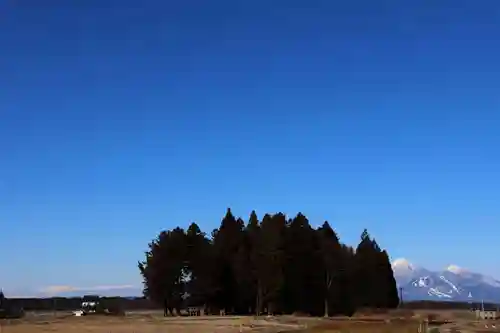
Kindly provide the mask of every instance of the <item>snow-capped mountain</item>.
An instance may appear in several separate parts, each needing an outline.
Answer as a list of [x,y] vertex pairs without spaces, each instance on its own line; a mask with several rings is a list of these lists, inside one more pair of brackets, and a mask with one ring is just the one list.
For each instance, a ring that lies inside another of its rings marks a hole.
[[452,264],[441,271],[431,271],[415,265],[404,259],[398,259],[393,261],[392,266],[398,287],[402,288],[404,300],[431,300],[480,302],[482,301],[500,303],[500,280],[477,273],[471,272]]

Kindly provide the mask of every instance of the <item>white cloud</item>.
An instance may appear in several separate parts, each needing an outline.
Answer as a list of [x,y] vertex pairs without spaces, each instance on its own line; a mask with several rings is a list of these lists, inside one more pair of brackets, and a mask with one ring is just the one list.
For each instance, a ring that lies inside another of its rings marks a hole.
[[37,298],[38,296],[30,294],[31,295],[23,295],[25,294],[20,295],[16,294],[5,294],[5,297],[8,298],[16,299],[29,298]]

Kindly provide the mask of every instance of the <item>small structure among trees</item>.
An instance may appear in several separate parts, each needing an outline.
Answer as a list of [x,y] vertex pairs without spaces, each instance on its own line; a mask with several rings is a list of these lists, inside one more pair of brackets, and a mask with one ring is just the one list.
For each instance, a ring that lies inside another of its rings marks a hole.
[[78,310],[72,312],[76,316],[101,315],[109,315],[122,316],[126,314],[120,307],[114,306],[110,306],[110,304],[106,304],[106,299],[101,298],[97,295],[86,295],[82,297],[81,308]]
[[476,317],[477,319],[488,320],[496,320],[497,314],[498,313],[494,310],[476,310]]
[[306,216],[300,213],[290,219],[283,213],[265,214],[260,221],[254,210],[247,221],[234,216],[231,210],[227,209],[218,229],[213,230],[209,236],[200,230],[196,223],[191,223],[186,230],[179,227],[162,232],[150,242],[144,260],[138,264],[143,279],[145,296],[158,304],[164,305],[165,313],[180,313],[180,308],[206,306],[207,314],[221,311],[228,314],[262,314],[266,308],[268,314],[301,312],[313,315],[353,314],[358,307],[393,308],[398,306],[399,300],[396,284],[387,252],[364,229],[359,244],[354,248],[342,243],[328,222],[316,229],[311,226]]
[[205,315],[205,308],[203,307],[188,307],[187,310],[189,316],[201,316]]
[[475,310],[475,315],[477,320],[496,320],[497,318],[497,310],[495,307],[487,306],[483,304],[480,308]]

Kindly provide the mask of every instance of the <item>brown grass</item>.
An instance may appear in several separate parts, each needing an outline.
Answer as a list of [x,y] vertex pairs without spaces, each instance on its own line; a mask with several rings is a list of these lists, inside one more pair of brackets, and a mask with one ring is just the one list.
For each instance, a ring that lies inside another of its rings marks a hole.
[[351,321],[353,322],[335,323],[322,325],[309,329],[306,333],[411,333],[417,333],[418,324],[409,322],[403,323],[385,323],[363,322],[359,322]]
[[123,317],[106,317],[100,316],[74,317],[67,313],[36,315],[30,314],[22,320],[2,321],[1,333],[40,333],[44,332],[79,333],[212,333],[274,333],[281,332],[314,333],[416,333],[420,321],[429,318],[446,319],[451,321],[441,328],[457,328],[461,332],[500,332],[490,327],[486,331],[483,323],[479,323],[468,319],[468,313],[452,312],[426,311],[411,313],[404,311],[392,311],[387,313],[367,313],[359,314],[352,318],[342,317],[325,319],[309,317],[293,316],[259,317],[230,316],[222,317],[217,316],[195,317],[171,317],[165,318],[158,312],[142,312],[130,313]]
[[250,317],[229,316],[225,317],[212,316],[202,317],[169,317],[165,318],[160,314],[148,313],[136,314],[121,317],[99,316],[77,317],[65,315],[36,317],[32,316],[21,320],[3,321],[0,333],[27,333],[50,332],[73,333],[167,333],[218,333],[255,332],[268,333],[301,328],[302,326],[293,321],[288,322],[278,320],[274,318],[265,318],[257,319]]

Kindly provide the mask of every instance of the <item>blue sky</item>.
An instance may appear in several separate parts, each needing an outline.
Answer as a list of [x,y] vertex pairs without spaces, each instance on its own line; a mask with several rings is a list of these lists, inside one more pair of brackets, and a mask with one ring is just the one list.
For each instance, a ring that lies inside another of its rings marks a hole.
[[393,258],[403,257],[432,269],[452,263],[499,277],[500,271],[484,253],[496,253],[500,212],[500,132],[500,2],[496,1],[221,1],[133,1],[129,0],[47,1],[0,2],[0,207],[1,247],[12,255],[0,257],[1,274],[0,285],[6,290],[29,292],[52,286],[141,285],[136,265],[150,241],[160,230],[197,221],[206,232],[218,226],[227,206],[245,219],[253,208],[259,213],[281,211],[292,215],[302,210],[316,227],[326,219],[334,226],[343,241],[354,245],[365,226]]

